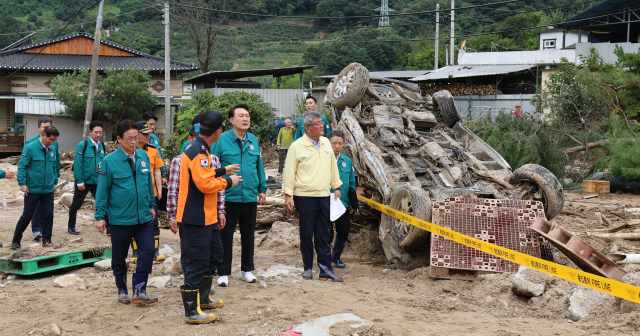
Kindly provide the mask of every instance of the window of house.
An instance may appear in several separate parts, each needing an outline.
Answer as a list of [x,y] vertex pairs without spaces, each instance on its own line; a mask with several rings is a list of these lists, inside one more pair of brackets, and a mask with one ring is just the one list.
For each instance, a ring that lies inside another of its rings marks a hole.
[[555,49],[556,47],[556,39],[546,39],[544,40],[543,41],[543,48],[546,49]]

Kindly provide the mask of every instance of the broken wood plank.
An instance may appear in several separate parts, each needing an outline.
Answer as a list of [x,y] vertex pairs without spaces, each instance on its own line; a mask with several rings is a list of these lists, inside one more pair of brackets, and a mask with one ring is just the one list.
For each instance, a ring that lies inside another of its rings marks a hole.
[[620,233],[611,233],[591,232],[587,232],[587,235],[590,236],[608,239],[621,239],[636,240],[640,239],[640,232]]
[[590,194],[588,195],[583,195],[582,198],[585,199],[595,198],[598,197],[598,194]]

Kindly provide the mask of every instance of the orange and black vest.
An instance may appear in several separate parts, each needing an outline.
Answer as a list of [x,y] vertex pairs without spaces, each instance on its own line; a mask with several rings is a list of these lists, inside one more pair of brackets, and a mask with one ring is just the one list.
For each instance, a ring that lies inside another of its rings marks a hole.
[[229,177],[223,178],[216,178],[216,173],[210,158],[210,149],[208,145],[202,138],[199,137],[189,145],[182,154],[180,170],[180,186],[178,198],[178,208],[176,220],[179,222],[194,225],[212,225],[218,222],[217,215],[217,192],[225,189],[233,183]]

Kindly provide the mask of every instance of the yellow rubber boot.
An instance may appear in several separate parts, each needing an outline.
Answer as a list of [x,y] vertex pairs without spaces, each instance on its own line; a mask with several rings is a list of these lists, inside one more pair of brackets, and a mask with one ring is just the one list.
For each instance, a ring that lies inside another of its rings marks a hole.
[[218,320],[218,316],[212,313],[208,314],[203,313],[200,307],[200,296],[199,289],[194,289],[188,284],[180,287],[183,303],[185,310],[185,320],[187,324],[203,324],[212,323]]
[[132,238],[132,245],[133,252],[132,256],[130,260],[130,263],[137,263],[137,258],[138,260],[139,256],[137,245],[136,242],[134,238]]
[[213,275],[211,271],[207,271],[204,276],[202,281],[202,285],[199,290],[200,296],[200,307],[203,309],[214,309],[222,307],[224,304],[223,300],[219,299],[214,299],[209,295],[215,293],[212,289]]
[[159,261],[157,262],[163,261],[165,260],[165,256],[159,253],[159,240],[160,236],[158,235],[156,236],[154,236],[155,244],[155,248],[154,261]]

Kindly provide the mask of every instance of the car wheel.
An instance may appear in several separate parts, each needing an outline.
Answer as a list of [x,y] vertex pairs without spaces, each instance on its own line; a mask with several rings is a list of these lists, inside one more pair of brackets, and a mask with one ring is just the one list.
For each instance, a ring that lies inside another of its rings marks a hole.
[[358,63],[352,63],[343,69],[334,80],[332,84],[331,92],[327,94],[329,103],[338,109],[342,109],[345,107],[354,108],[361,100],[366,91],[369,84],[369,72],[365,67]]
[[556,216],[562,211],[564,204],[563,186],[553,173],[544,167],[536,164],[526,164],[514,171],[510,180],[510,183],[520,190],[520,195],[523,200],[532,200],[541,201],[544,206],[546,218],[550,220]]
[[445,90],[435,92],[432,96],[434,107],[438,107],[442,118],[444,123],[451,129],[455,124],[461,120],[461,118],[454,101],[452,96],[449,91]]

